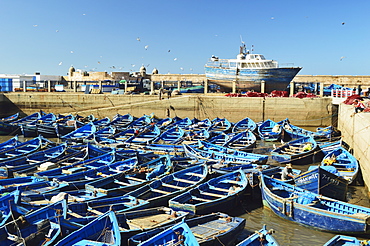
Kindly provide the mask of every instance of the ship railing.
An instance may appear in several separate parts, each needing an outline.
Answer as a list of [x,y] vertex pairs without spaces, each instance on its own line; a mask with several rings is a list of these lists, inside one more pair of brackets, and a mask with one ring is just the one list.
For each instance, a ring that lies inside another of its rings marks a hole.
[[356,94],[356,91],[345,89],[332,89],[331,92],[331,97],[336,98],[346,98],[355,94]]
[[208,66],[217,67],[229,67],[229,61],[226,59],[221,59],[213,60],[212,58],[210,59],[209,59],[206,65]]

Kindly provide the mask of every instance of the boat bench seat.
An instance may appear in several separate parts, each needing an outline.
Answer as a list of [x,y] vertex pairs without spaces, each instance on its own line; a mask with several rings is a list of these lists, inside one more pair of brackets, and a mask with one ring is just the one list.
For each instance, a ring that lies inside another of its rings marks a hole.
[[204,202],[212,202],[213,200],[206,199],[192,196],[191,198],[192,200],[196,200]]
[[165,194],[169,194],[173,192],[167,191],[156,189],[152,189],[153,193],[154,192]]
[[220,194],[214,193],[200,191],[202,192],[199,194],[210,196],[221,198],[224,198],[225,196]]
[[191,176],[204,177],[204,175],[203,174],[195,173],[187,173],[185,174]]
[[194,184],[198,182],[196,181],[188,180],[184,179],[175,178],[172,180],[186,183]]
[[29,146],[27,147],[35,148],[39,146],[40,145],[34,145],[30,144],[26,146]]
[[127,176],[124,178],[128,179],[140,182],[142,182],[146,181],[146,180],[138,178],[131,176]]
[[178,187],[180,186],[173,185],[166,183],[162,183],[162,187],[163,186],[176,189],[183,189],[183,187]]

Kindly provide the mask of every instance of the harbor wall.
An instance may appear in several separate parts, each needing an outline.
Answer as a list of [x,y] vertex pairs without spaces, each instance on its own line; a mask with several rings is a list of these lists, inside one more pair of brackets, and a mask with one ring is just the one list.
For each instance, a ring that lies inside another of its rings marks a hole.
[[129,113],[135,116],[139,116],[152,113],[161,118],[169,116],[172,117],[176,116],[203,119],[207,118],[224,117],[233,122],[236,122],[248,116],[256,122],[268,119],[279,121],[288,117],[292,124],[303,126],[326,126],[336,124],[336,108],[332,103],[331,98],[265,98],[227,97],[221,94],[214,93],[210,95],[198,94],[193,94],[174,96],[168,99],[159,100],[159,96],[155,95],[123,95],[101,94],[63,93],[8,93],[3,95],[0,110],[0,116],[4,117],[11,114],[10,109],[15,112],[21,111],[25,114],[30,114],[41,109],[46,112],[61,113],[59,114],[75,113],[85,116],[92,114],[100,118],[108,116],[112,117],[117,114],[125,114]]
[[362,113],[354,114],[354,109],[352,105],[346,105],[342,103],[339,105],[338,114],[338,128],[342,133],[342,137],[344,142],[345,142],[350,146],[354,156],[359,162],[363,179],[366,186],[367,186],[367,191],[370,186],[370,143],[369,145],[370,137],[370,113]]

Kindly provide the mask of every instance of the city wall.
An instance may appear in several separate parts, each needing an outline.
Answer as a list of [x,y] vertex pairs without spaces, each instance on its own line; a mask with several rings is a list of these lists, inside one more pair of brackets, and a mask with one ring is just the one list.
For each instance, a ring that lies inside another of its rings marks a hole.
[[350,105],[346,105],[342,103],[339,107],[338,114],[338,128],[342,133],[343,141],[347,143],[352,148],[353,154],[359,162],[363,179],[368,189],[370,185],[370,146],[369,142],[370,138],[370,113],[360,113],[353,115],[355,109]]

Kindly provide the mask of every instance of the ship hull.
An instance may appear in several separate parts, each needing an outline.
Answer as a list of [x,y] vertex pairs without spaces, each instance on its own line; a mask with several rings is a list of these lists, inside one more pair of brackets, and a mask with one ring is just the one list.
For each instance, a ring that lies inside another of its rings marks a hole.
[[265,92],[269,93],[274,90],[278,90],[282,91],[287,89],[287,87],[292,80],[301,69],[301,67],[272,68],[266,69],[235,69],[225,68],[206,66],[205,71],[206,76],[209,80],[209,81],[218,85],[224,90],[230,90],[234,84],[231,82],[235,81],[237,90],[247,91],[248,90],[261,91],[261,81],[265,81]]

